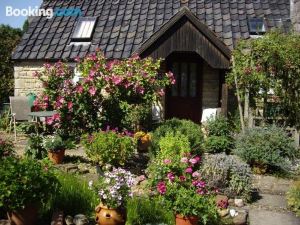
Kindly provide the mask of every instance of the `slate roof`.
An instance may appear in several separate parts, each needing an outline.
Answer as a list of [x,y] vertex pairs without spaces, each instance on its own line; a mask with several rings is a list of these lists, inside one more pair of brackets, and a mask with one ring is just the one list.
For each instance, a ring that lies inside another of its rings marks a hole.
[[15,50],[12,56],[13,60],[45,60],[72,59],[77,56],[82,57],[89,52],[94,52],[98,47],[102,50],[108,58],[116,58],[118,59],[130,57],[133,52],[137,52],[142,45],[157,32],[173,17],[185,6],[221,40],[232,50],[238,39],[250,37],[247,19],[251,17],[264,17],[267,25],[267,29],[283,26],[285,28],[289,26],[290,8],[290,0],[190,0],[186,1],[178,0],[44,0],[41,8],[59,8],[80,7],[84,16],[89,17],[94,16],[98,17],[98,19],[90,45],[75,45],[71,44],[71,38],[75,28],[78,17],[54,17],[50,20],[45,17],[34,17],[29,26],[28,30],[23,36],[21,42]]

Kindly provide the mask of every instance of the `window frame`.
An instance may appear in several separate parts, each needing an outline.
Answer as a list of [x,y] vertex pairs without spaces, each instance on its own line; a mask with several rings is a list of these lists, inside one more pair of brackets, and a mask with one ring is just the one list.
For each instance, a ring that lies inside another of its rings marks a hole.
[[[260,17],[250,17],[252,18],[248,18],[248,22],[249,34],[252,35],[262,35],[266,33],[267,29],[265,21],[265,19]],[[257,24],[255,29],[251,29],[253,28],[253,23]],[[257,25],[260,25],[258,24],[262,24],[262,26],[260,30]]]
[[[95,30],[96,25],[98,18],[99,17],[81,17],[77,20],[76,24],[71,40],[74,41],[80,42],[84,42],[91,41]],[[81,28],[83,22],[91,22],[89,21],[94,21],[94,23],[91,31],[89,37],[82,37],[78,36],[78,33]]]

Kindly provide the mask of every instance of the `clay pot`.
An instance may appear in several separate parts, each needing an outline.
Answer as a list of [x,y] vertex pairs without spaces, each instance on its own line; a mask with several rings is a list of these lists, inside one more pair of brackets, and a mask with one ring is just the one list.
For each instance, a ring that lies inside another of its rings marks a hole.
[[65,152],[64,148],[63,150],[55,151],[48,151],[48,158],[55,164],[61,164],[63,161],[65,153]]
[[117,209],[110,209],[107,207],[101,204],[100,205],[96,207],[96,220],[97,224],[102,225],[125,225],[126,220],[124,214],[125,216],[125,212],[123,210]]
[[38,217],[38,207],[33,205],[28,205],[30,206],[27,206],[23,209],[9,213],[9,220],[15,225],[34,225],[37,223]]
[[176,225],[197,225],[198,223],[198,217],[194,216],[191,216],[185,217],[178,214],[176,216]]

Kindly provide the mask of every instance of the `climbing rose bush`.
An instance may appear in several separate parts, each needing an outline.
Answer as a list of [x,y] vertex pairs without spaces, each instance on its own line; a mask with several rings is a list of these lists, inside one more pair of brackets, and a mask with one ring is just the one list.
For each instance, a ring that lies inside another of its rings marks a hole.
[[[43,85],[44,89],[43,93],[36,99],[35,104],[36,109],[43,110],[55,110],[58,112],[52,117],[47,119],[46,123],[53,126],[65,135],[69,135],[80,134],[86,132],[90,133],[99,129],[103,124],[123,128],[121,122],[132,110],[123,110],[125,105],[133,106],[148,105],[157,100],[164,95],[164,88],[168,85],[175,83],[174,77],[171,72],[158,75],[161,61],[149,58],[141,59],[137,56],[132,57],[121,61],[117,60],[110,61],[103,56],[102,52],[98,51],[81,60],[78,58],[74,59],[78,63],[77,68],[80,72],[82,77],[78,82],[74,82],[74,74],[67,64],[60,62],[53,65],[45,64],[43,70],[34,74],[39,78]],[[107,124],[107,121],[114,121],[116,124]],[[118,120],[111,119],[111,117],[122,118]],[[119,115],[110,112],[121,113]]]

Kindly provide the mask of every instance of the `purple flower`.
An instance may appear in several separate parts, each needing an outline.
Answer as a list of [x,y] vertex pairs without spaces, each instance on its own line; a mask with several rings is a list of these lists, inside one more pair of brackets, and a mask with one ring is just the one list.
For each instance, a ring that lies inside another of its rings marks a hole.
[[184,171],[187,173],[192,174],[193,172],[192,168],[190,167],[189,167]]

